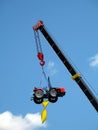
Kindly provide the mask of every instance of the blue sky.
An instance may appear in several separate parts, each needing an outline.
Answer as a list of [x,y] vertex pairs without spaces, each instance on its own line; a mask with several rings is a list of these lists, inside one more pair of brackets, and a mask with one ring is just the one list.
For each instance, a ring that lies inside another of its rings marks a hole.
[[[98,99],[98,78],[97,80],[98,74],[98,4],[97,0],[62,0],[58,1],[54,0],[41,0],[43,1],[35,0],[8,0],[0,0],[0,107],[0,121],[2,121],[0,124],[0,130],[13,130],[13,125],[16,121],[16,129],[21,130],[30,130],[37,129],[41,130],[45,129],[48,130],[53,129],[60,130],[58,129],[66,130],[64,129],[71,130],[94,130],[98,129],[98,117],[97,113],[82,92],[75,82],[71,80],[71,77],[69,73],[56,55],[40,33],[40,37],[45,58],[46,63],[45,68],[46,73],[50,76],[51,80],[53,86],[64,87],[67,92],[65,97],[59,99],[57,103],[53,104],[50,103],[47,108],[48,114],[48,118],[46,124],[44,125],[41,124],[39,119],[41,110],[43,109],[42,105],[37,105],[30,101],[30,98],[32,94],[32,90],[34,86],[38,86],[42,76],[41,67],[39,66],[39,62],[36,56],[36,50],[35,41],[33,33],[32,26],[39,20],[43,20],[46,27],[49,32],[64,52],[71,60],[71,61],[77,68],[87,80],[91,85],[89,85],[90,89],[92,85],[96,92],[95,95]],[[8,124],[7,124],[9,120],[12,121]],[[46,85],[44,82],[42,86]]]

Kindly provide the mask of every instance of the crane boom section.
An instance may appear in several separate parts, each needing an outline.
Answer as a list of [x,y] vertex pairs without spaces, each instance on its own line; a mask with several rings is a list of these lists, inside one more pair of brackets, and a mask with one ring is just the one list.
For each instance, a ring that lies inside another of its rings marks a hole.
[[37,31],[40,30],[43,35],[53,49],[62,62],[65,66],[71,75],[73,80],[75,80],[78,85],[86,96],[98,113],[98,101],[92,92],[82,78],[77,72],[73,66],[69,61],[68,59],[61,50],[53,39],[50,35],[45,28],[45,27],[42,21],[40,21],[32,28]]

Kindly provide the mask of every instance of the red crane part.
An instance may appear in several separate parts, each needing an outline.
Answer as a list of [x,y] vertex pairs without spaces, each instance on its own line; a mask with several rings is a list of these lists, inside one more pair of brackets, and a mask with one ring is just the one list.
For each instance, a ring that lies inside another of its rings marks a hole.
[[45,62],[44,60],[44,56],[42,52],[38,52],[37,56],[40,61],[40,65],[43,66],[44,66]]
[[43,61],[44,57],[43,53],[42,52],[38,52],[37,56],[39,60]]
[[45,61],[40,61],[40,65],[43,66],[45,65]]
[[44,22],[40,20],[40,22],[39,20],[35,26],[33,26],[33,30],[37,30],[36,31],[40,28],[38,27],[45,25],[42,23]]

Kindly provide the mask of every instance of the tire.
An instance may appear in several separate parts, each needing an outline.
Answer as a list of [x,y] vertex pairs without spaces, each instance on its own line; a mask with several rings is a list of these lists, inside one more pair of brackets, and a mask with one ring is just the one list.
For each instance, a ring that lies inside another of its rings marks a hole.
[[57,95],[57,90],[55,88],[51,88],[53,89],[50,89],[49,94],[51,97],[57,97],[58,93]]
[[48,100],[53,103],[55,103],[58,99],[58,94],[55,88],[53,88],[49,91],[49,95]]
[[58,99],[57,95],[56,97],[49,97],[48,100],[53,103],[55,103]]
[[40,98],[39,99],[43,98],[44,94],[43,90],[36,90],[34,94],[36,98]]
[[43,102],[43,98],[38,98],[34,97],[34,102],[37,104],[41,104]]

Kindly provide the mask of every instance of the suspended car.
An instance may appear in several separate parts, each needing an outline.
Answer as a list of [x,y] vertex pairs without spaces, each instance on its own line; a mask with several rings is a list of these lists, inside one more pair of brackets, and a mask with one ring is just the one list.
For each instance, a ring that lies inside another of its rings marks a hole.
[[63,97],[65,94],[66,93],[65,88],[51,88],[48,90],[47,90],[40,88],[34,88],[33,93],[33,97],[31,99],[32,101],[33,99],[36,104],[41,104],[42,103],[44,99],[48,99],[50,102],[55,103],[58,99],[58,97]]

